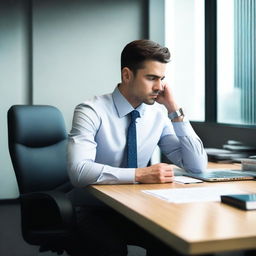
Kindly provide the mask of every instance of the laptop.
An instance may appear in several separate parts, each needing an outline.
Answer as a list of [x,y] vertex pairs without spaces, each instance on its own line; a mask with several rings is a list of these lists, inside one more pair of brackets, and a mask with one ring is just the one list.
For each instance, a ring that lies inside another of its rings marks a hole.
[[247,180],[251,180],[256,179],[256,172],[251,172],[241,171],[229,169],[207,169],[207,171],[203,173],[197,173],[199,174],[193,173],[183,173],[184,176],[187,176],[191,177],[205,181],[211,182],[224,181],[230,181]]

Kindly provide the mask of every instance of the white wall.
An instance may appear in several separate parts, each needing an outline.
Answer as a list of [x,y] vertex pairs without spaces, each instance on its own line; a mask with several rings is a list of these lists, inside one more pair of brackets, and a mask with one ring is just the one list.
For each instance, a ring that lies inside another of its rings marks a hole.
[[[0,2],[0,100],[1,104],[0,117],[0,199],[14,198],[19,195],[15,177],[8,152],[7,137],[6,112],[12,104],[31,104],[29,96],[32,92],[32,104],[51,104],[59,107],[63,114],[69,131],[75,105],[86,99],[99,94],[111,92],[120,79],[120,66],[119,61],[121,51],[125,44],[135,39],[147,38],[147,19],[146,0],[110,0],[106,1],[100,0],[82,0],[78,1],[62,0],[33,0],[32,13],[32,31],[29,31],[27,0],[8,0]],[[33,59],[32,69],[30,69],[28,50],[31,50]],[[32,32],[32,49],[28,49],[30,33]],[[29,77],[32,73],[33,80],[32,89],[29,85]]]
[[27,63],[26,50],[27,40],[26,36],[27,32],[26,29],[27,26],[25,14],[25,9],[22,0],[19,1],[1,1],[0,4],[0,105],[0,182],[0,198],[6,198],[17,197],[18,191],[16,180],[12,167],[8,151],[7,128],[7,110],[14,104],[27,104]]
[[132,0],[124,1],[113,0],[105,1],[53,1],[46,1],[36,0],[34,6],[33,33],[33,48],[34,56],[33,71],[34,79],[33,100],[34,104],[51,104],[60,108],[64,114],[69,130],[74,107],[79,103],[95,95],[111,92],[120,80],[120,54],[124,46],[129,42],[144,36],[142,27],[143,21],[143,1]]

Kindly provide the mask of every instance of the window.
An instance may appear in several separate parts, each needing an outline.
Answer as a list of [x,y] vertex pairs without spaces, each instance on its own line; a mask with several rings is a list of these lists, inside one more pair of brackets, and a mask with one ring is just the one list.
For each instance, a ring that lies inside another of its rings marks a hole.
[[166,46],[170,49],[171,55],[171,60],[167,74],[166,80],[171,86],[177,99],[177,101],[185,110],[190,120],[204,121],[205,111],[204,112],[205,92],[205,82],[204,33],[204,0],[167,0],[165,3],[165,30]]
[[256,126],[256,39],[256,0],[178,0],[166,0],[165,5],[165,14],[166,20],[165,31],[166,44],[170,49],[172,56],[169,74],[171,75],[167,79],[173,88],[177,99],[180,105],[184,106],[191,121],[202,121],[223,124],[249,126],[247,125]]
[[256,17],[256,0],[250,0],[246,1],[240,0],[217,0],[217,71],[218,77],[217,82],[217,110],[217,121],[223,123],[229,123],[245,125],[256,125],[256,82],[255,78],[256,72],[256,53],[255,49],[256,45],[255,41],[256,31],[255,33],[256,27],[255,21]]
[[170,66],[170,77],[166,77],[174,89],[175,95],[180,105],[185,107],[192,125],[206,147],[221,147],[229,140],[237,140],[252,146],[256,146],[256,39],[256,0],[165,0],[165,40],[172,53],[172,60]]

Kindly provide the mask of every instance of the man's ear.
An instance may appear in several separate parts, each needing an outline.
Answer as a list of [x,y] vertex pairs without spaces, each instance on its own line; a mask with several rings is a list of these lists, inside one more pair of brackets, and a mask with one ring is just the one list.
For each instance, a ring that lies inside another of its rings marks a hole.
[[122,72],[122,80],[126,83],[127,83],[131,80],[132,76],[133,75],[131,70],[127,67],[125,67],[123,68],[121,74]]

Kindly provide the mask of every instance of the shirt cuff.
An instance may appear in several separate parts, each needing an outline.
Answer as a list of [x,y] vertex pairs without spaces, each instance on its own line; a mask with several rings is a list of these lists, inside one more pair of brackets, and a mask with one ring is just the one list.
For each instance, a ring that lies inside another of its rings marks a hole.
[[121,168],[113,167],[106,165],[105,165],[101,174],[96,183],[97,184],[128,184],[135,183],[135,168]]
[[119,178],[119,182],[122,183],[135,183],[135,168],[124,168],[120,169],[120,170],[118,174]]

